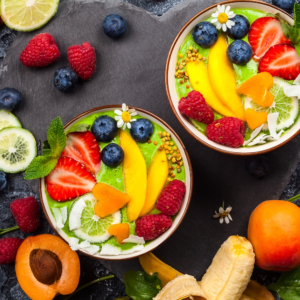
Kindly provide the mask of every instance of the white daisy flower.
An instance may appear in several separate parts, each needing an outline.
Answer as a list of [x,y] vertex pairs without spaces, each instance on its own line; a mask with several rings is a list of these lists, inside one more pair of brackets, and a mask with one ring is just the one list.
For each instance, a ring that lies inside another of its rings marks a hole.
[[221,207],[219,208],[219,212],[218,214],[215,210],[215,215],[212,216],[215,218],[220,218],[220,223],[221,225],[224,221],[225,218],[225,223],[228,224],[229,224],[230,221],[233,221],[232,216],[231,218],[230,212],[232,211],[232,207],[228,206],[225,211],[223,207]]
[[138,114],[135,109],[129,109],[124,102],[122,105],[122,110],[116,110],[114,111],[117,116],[115,116],[115,120],[119,122],[117,122],[117,127],[120,128],[124,129],[125,131],[126,127],[129,129],[131,128],[131,122],[135,122],[136,120],[137,119],[132,119],[133,116],[137,116]]
[[216,12],[212,14],[213,20],[212,18],[211,23],[215,23],[217,29],[219,30],[222,28],[223,31],[226,32],[228,27],[229,29],[236,24],[235,23],[235,22],[231,20],[229,20],[236,16],[235,15],[232,10],[231,12],[230,10],[231,6],[219,5],[217,6],[217,10]]

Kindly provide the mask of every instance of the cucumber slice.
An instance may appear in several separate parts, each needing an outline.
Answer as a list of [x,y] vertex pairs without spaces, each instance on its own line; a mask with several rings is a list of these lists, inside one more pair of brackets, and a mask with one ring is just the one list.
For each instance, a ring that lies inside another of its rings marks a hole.
[[[244,109],[251,108],[257,111],[265,111],[268,113],[273,113],[278,112],[279,116],[277,121],[277,125],[276,129],[277,131],[291,127],[295,122],[297,118],[299,111],[299,103],[297,97],[287,97],[284,92],[283,88],[292,84],[284,80],[274,77],[274,83],[270,91],[274,96],[274,101],[270,108],[265,108],[258,105],[252,100],[248,97],[245,97],[244,102]],[[268,125],[267,123],[263,126],[262,130],[268,130]]]
[[108,232],[108,228],[113,224],[121,223],[121,213],[122,212],[118,211],[104,218],[100,218],[96,216],[94,211],[94,207],[97,201],[94,197],[92,193],[88,193],[74,201],[70,209],[69,222],[69,226],[76,236],[81,239],[93,243],[102,243],[109,239],[111,236]]
[[0,110],[0,130],[7,127],[17,127],[22,128],[22,126],[18,119],[11,113],[7,111],[3,110]]
[[1,129],[0,134],[0,169],[6,173],[15,173],[20,172],[26,170],[29,165],[34,158],[37,154],[37,148],[35,139],[31,133],[27,130],[22,128],[12,127]]

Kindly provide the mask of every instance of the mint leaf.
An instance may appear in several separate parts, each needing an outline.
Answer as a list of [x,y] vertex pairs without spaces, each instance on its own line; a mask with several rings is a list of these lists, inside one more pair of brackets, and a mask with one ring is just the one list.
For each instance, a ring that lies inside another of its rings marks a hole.
[[47,140],[43,142],[43,151],[42,149],[43,153],[43,156],[50,156],[52,152],[49,144]]
[[300,28],[300,5],[296,2],[295,1],[294,10],[294,27],[296,28]]
[[134,300],[151,300],[158,294],[160,290],[162,285],[162,281],[158,277],[156,272],[151,276],[144,272],[136,271],[129,271],[124,274],[124,280],[126,287],[126,294]]
[[89,131],[91,126],[87,124],[79,124],[71,128],[68,132],[68,133],[77,132],[84,132]]
[[34,158],[34,159],[30,164],[25,173],[25,175],[24,179],[28,180],[40,178],[47,176],[55,167],[58,161],[58,158],[52,157],[48,157],[41,156]]
[[299,44],[300,44],[300,28],[292,27],[290,33],[290,38],[293,45],[295,46]]
[[52,121],[48,130],[47,134],[48,142],[52,151],[52,156],[59,157],[62,152],[64,149],[66,145],[66,136],[64,130],[64,128],[61,120],[60,117],[58,117]]

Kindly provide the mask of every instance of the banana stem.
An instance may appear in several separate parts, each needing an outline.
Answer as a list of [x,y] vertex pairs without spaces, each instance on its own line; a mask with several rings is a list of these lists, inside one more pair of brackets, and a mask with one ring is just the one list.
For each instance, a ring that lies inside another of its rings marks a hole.
[[86,284],[82,286],[77,289],[76,290],[75,292],[68,296],[63,299],[63,300],[67,300],[71,298],[74,295],[83,289],[98,282],[100,282],[106,280],[111,279],[115,277],[114,275],[110,275],[105,277],[99,278]]
[[13,231],[20,228],[18,227],[20,226],[14,226],[16,227],[12,227],[7,229],[0,229],[0,235],[7,233],[11,231]]
[[293,202],[299,199],[300,198],[300,194],[297,195],[285,201]]

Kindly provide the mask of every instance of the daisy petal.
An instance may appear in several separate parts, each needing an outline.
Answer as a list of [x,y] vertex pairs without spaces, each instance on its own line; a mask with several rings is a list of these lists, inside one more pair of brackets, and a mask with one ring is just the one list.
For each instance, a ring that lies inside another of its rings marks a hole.
[[122,129],[125,130],[126,129],[127,123],[124,124]]
[[219,222],[221,223],[219,224],[223,224],[224,220],[224,219],[225,218],[221,217]]
[[138,120],[136,119],[131,119],[130,122],[134,122]]
[[125,103],[124,102],[122,105],[122,110],[124,111],[128,110],[126,109],[127,107]]
[[217,29],[220,30],[222,26],[222,24],[218,22],[216,24]]
[[134,109],[129,109],[128,112],[130,114],[135,113],[137,111]]
[[214,216],[213,214],[213,218],[219,218],[219,214],[215,214]]
[[133,118],[133,116],[137,116],[139,114],[137,112],[133,112],[129,114],[132,116]]
[[225,217],[225,220],[226,224],[229,224],[230,221],[229,221],[228,217]]
[[218,18],[219,14],[219,12],[216,12],[212,14],[212,17],[217,18]]
[[235,25],[235,22],[231,21],[232,20],[228,20],[226,24],[228,27],[230,24],[231,27]]
[[231,208],[230,206],[226,208],[225,212],[226,212],[230,213],[232,210],[232,206]]
[[131,127],[131,125],[128,121],[127,126],[127,128],[130,129]]
[[117,124],[117,127],[120,128],[122,127],[124,123],[123,119],[120,119]]
[[221,6],[219,5],[217,5],[217,10],[220,14],[222,11],[221,10]]
[[123,117],[119,116],[115,116],[115,120],[117,120],[117,121],[121,119]]
[[233,11],[229,11],[227,14],[228,17],[235,14],[234,13]]
[[114,113],[121,116],[122,115],[122,111],[120,110],[115,110]]
[[219,209],[219,213],[224,213],[224,210],[221,206]]
[[230,29],[232,26],[229,22],[228,20],[226,23],[227,28]]
[[233,220],[230,214],[228,214],[228,217],[232,222]]
[[222,5],[221,8],[221,12],[224,13],[225,11],[225,5]]
[[227,27],[226,24],[222,24],[222,28],[223,32],[226,32],[227,31]]
[[218,22],[218,19],[213,19],[212,18],[211,23],[215,23]]
[[227,15],[230,10],[232,8],[229,6],[227,6],[225,10],[225,12]]

